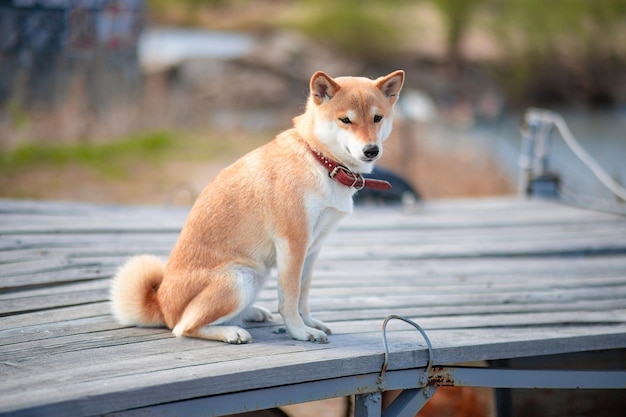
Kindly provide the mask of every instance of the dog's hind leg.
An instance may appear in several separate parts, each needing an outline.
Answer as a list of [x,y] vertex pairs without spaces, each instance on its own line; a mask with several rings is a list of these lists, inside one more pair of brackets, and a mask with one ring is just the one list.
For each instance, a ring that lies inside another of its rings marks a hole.
[[232,344],[244,344],[252,341],[252,337],[249,332],[242,328],[237,326],[215,325],[210,325],[201,327],[185,335],[191,337],[202,338],[204,339],[220,341]]
[[236,344],[247,343],[252,340],[250,333],[238,326],[225,324],[232,320],[237,319],[246,311],[253,301],[256,294],[255,280],[250,280],[250,273],[242,270],[233,270],[225,276],[209,285],[192,300],[185,309],[180,320],[173,329],[173,333],[178,337],[183,336],[207,339]]
[[251,342],[252,338],[249,332],[238,326],[221,324],[227,322],[238,316],[243,309],[237,305],[228,310],[214,308],[215,302],[225,300],[216,300],[212,294],[204,294],[211,291],[205,291],[197,296],[194,300],[185,310],[180,320],[174,328],[173,333],[178,337],[184,336],[221,341],[228,343],[238,344]]

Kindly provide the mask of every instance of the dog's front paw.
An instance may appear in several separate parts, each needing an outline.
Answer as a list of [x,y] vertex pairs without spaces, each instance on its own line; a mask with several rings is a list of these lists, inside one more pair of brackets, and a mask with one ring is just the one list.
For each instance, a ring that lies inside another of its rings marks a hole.
[[320,343],[328,343],[328,339],[327,334],[323,331],[311,327],[306,326],[296,329],[289,329],[291,336],[295,339],[305,341],[310,341]]
[[327,336],[328,335],[332,333],[331,329],[323,322],[309,317],[308,318],[304,318],[304,321],[306,325],[320,330],[324,332]]

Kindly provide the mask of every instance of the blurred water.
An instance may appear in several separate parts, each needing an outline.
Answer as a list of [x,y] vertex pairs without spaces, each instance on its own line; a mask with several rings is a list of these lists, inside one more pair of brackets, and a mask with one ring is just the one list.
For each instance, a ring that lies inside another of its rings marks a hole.
[[[626,185],[626,113],[622,110],[614,110],[602,112],[589,112],[574,110],[557,111],[562,115],[574,136],[581,145],[602,167],[605,171],[622,185]],[[522,139],[519,128],[524,113],[508,114],[496,123],[485,123],[477,124],[466,132],[468,138],[480,146],[485,146],[512,178],[517,178],[519,169],[518,160],[520,154]],[[560,175],[564,191],[589,200],[606,200],[615,201],[615,197],[598,181],[588,168],[584,165],[555,131],[552,136],[549,163],[549,169]]]
[[197,58],[232,59],[240,57],[251,51],[255,44],[254,37],[241,33],[215,31],[178,28],[149,28],[142,33],[138,45],[139,57],[142,67],[148,71],[156,71],[176,65],[188,59]]

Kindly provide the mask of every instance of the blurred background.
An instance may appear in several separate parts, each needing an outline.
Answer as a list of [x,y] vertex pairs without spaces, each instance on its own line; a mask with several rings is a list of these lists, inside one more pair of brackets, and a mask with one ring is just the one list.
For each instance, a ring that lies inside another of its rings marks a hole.
[[[553,109],[561,113],[581,144],[617,182],[626,183],[626,0],[333,0],[0,0],[0,197],[162,204],[190,204],[205,184],[223,167],[291,125],[291,118],[302,112],[312,72],[322,69],[333,76],[358,75],[374,78],[402,68],[407,74],[394,129],[381,165],[402,176],[424,198],[464,197],[516,193],[521,137],[518,125],[529,106]],[[550,143],[550,165],[569,192],[591,199],[614,200],[560,139]]]

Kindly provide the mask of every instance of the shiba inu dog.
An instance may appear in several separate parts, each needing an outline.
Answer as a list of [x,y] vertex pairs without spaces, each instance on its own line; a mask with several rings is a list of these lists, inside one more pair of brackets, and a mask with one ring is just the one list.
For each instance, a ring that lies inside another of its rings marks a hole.
[[315,73],[310,80],[310,94],[305,112],[295,118],[293,127],[278,135],[274,140],[249,153],[218,174],[201,193],[192,208],[167,263],[152,255],[140,255],[132,258],[119,269],[111,284],[112,312],[121,324],[144,326],[167,326],[177,336],[186,336],[233,343],[251,342],[251,335],[237,324],[243,321],[266,321],[272,318],[269,310],[253,304],[271,269],[276,266],[278,275],[279,310],[289,334],[296,339],[327,343],[331,329],[311,316],[308,298],[314,264],[324,240],[342,217],[353,210],[353,194],[363,187],[390,188],[385,181],[363,178],[362,173],[369,173],[382,153],[382,144],[391,132],[394,106],[404,81],[404,72],[400,70],[375,80],[358,77],[333,78],[321,71]]

